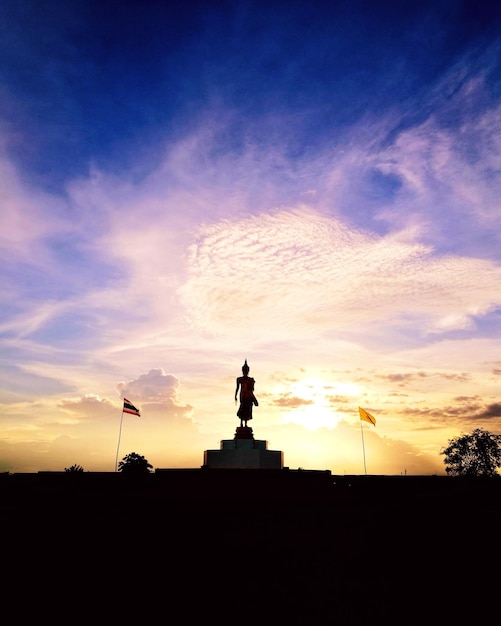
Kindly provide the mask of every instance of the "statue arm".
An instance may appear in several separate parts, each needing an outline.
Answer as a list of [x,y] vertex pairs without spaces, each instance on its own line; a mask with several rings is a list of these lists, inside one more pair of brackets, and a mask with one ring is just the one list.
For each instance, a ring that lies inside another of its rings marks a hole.
[[251,387],[252,393],[252,400],[254,405],[257,406],[258,406],[258,402],[256,397],[255,396],[254,391],[255,385],[255,381],[256,380],[252,379],[252,383]]

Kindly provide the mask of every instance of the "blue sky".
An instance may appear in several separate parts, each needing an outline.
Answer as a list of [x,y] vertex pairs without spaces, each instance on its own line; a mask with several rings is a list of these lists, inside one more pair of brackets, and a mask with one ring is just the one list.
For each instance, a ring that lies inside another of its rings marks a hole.
[[238,423],[233,398],[235,382],[247,357],[260,403],[252,423],[254,436],[283,451],[285,465],[360,474],[363,469],[358,405],[377,417],[376,428],[363,424],[369,473],[444,473],[440,452],[450,438],[478,427],[500,433],[501,209],[501,6],[494,2],[354,2],[5,2],[0,9],[0,286],[3,306],[0,312],[0,471],[27,472],[81,465],[88,471],[113,471],[123,396],[141,408],[141,418],[126,416],[120,445],[123,455],[135,450],[157,467],[198,467],[205,451],[232,437]]

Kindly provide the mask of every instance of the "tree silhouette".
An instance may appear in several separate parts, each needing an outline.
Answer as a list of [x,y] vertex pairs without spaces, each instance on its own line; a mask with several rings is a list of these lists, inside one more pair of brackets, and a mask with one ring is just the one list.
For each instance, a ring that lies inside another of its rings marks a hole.
[[448,475],[455,476],[478,476],[489,477],[496,476],[498,468],[501,467],[501,435],[495,435],[481,428],[477,428],[470,434],[464,434],[450,440],[448,446],[441,450],[440,454],[444,455],[445,470]]
[[66,469],[65,467],[64,471],[70,473],[79,473],[84,472],[84,468],[80,465],[79,464],[75,464]]
[[118,466],[118,471],[125,475],[132,476],[140,476],[149,474],[153,466],[144,457],[134,452],[132,452],[125,456],[120,462]]

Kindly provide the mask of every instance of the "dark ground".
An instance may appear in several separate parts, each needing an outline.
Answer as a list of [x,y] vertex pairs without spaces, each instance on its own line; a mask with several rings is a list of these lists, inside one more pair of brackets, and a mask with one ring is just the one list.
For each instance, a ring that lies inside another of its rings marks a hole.
[[16,621],[48,620],[52,623],[141,622],[244,624],[476,624],[486,624],[498,610],[498,589],[501,479],[470,479],[439,477],[332,476],[323,472],[240,470],[188,470],[167,472],[133,482],[118,474],[57,474],[13,475],[0,477],[0,520],[4,548],[2,592],[5,612],[12,602]]

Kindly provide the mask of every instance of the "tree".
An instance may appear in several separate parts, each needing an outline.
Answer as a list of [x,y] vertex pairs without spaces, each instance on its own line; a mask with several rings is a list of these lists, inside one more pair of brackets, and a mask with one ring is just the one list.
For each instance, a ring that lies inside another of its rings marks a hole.
[[441,450],[440,454],[444,455],[445,470],[448,475],[455,476],[478,476],[489,477],[496,476],[498,468],[501,467],[501,435],[495,435],[481,428],[477,428],[470,434],[464,434],[450,440],[448,446]]
[[70,473],[79,473],[84,472],[84,468],[81,466],[77,464],[75,464],[68,468],[65,468],[64,471]]
[[120,462],[118,466],[118,471],[125,475],[132,476],[140,476],[149,474],[153,466],[142,456],[134,452],[132,452],[124,457]]

